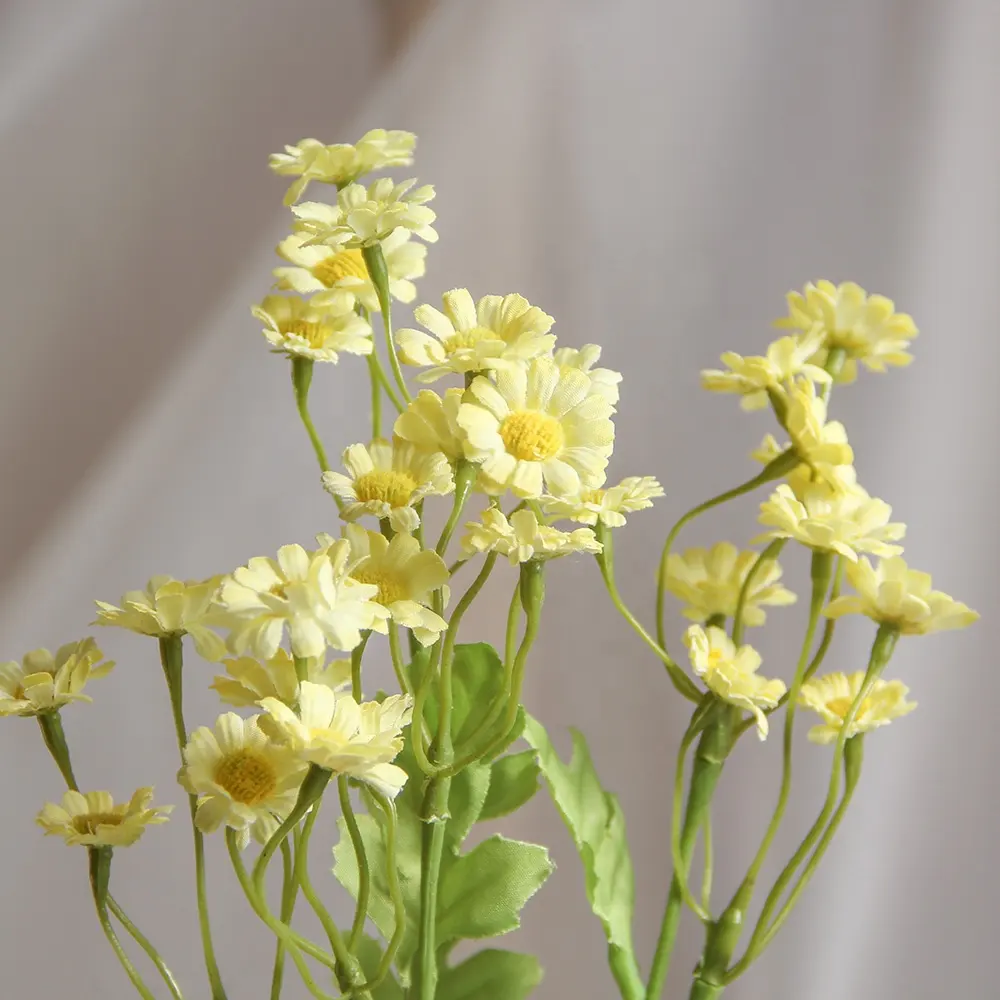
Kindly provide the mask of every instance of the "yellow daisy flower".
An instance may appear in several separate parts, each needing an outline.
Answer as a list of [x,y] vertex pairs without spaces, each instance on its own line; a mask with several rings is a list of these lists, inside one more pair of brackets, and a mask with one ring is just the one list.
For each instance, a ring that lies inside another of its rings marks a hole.
[[[718,614],[731,618],[735,615],[742,586],[760,553],[750,550],[741,552],[730,542],[720,542],[707,549],[694,547],[681,554],[674,553],[669,556],[666,569],[666,585],[668,590],[686,604],[682,612],[689,619],[701,623]],[[763,626],[767,617],[761,605],[786,606],[796,602],[796,595],[781,585],[782,568],[776,560],[767,560],[755,575],[744,602],[743,622],[747,626]]]
[[626,477],[617,486],[582,491],[577,497],[562,498],[546,495],[541,498],[542,509],[547,514],[593,526],[600,522],[609,527],[620,527],[626,524],[625,514],[651,508],[653,499],[664,496],[664,489],[654,477]]
[[605,482],[605,469],[614,444],[613,407],[601,395],[592,394],[590,378],[578,370],[562,370],[549,358],[536,358],[527,365],[496,371],[495,382],[481,375],[474,379],[459,410],[458,422],[467,435],[466,458],[481,464],[490,492],[498,494],[509,488],[520,498],[537,498],[546,490],[557,497],[577,496],[582,490],[598,488]]
[[[851,465],[828,466],[827,473],[835,481],[821,480],[824,484],[838,492],[853,492],[858,489],[856,469]],[[816,484],[819,478],[809,465],[803,463],[798,465],[785,475],[785,481],[798,499],[802,499],[805,491]],[[791,445],[780,446],[774,437],[768,433],[759,447],[750,453],[751,458],[765,466],[785,452]]]
[[[343,532],[351,547],[351,578],[361,583],[379,588],[375,600],[384,607],[393,621],[412,630],[414,636],[423,646],[434,642],[447,627],[447,622],[427,606],[433,591],[443,587],[447,603],[449,574],[447,566],[439,555],[431,549],[422,549],[419,541],[407,533],[396,533],[390,541],[378,532],[368,531],[359,525],[348,525]],[[387,623],[383,621],[375,626],[380,631],[387,631]]]
[[775,326],[811,332],[815,326],[823,332],[823,344],[811,360],[818,365],[825,364],[829,349],[840,348],[846,352],[846,362],[838,381],[850,382],[856,377],[858,361],[871,371],[884,372],[888,366],[906,366],[913,360],[908,348],[918,331],[911,316],[896,312],[893,301],[881,295],[869,295],[857,284],[848,282],[837,285],[825,280],[806,284],[802,293],[790,292],[786,297],[790,315],[776,321]]
[[744,357],[734,352],[725,352],[720,359],[729,370],[706,369],[701,372],[702,386],[712,392],[740,394],[742,409],[750,411],[761,409],[768,405],[768,390],[784,393],[795,377],[804,377],[812,382],[829,383],[832,377],[822,368],[809,361],[822,346],[824,338],[821,330],[815,329],[801,337],[789,336],[780,338],[769,345],[766,355]]
[[430,368],[416,376],[419,382],[430,383],[445,375],[484,371],[512,361],[526,361],[551,351],[556,337],[548,333],[555,320],[517,294],[484,296],[476,304],[467,289],[457,288],[443,294],[443,313],[426,303],[414,309],[414,317],[430,334],[413,329],[399,329],[395,335],[401,358],[406,364]]
[[[843,728],[844,720],[864,681],[865,671],[859,671],[850,675],[835,673],[808,680],[801,687],[798,704],[817,712],[823,719],[822,723],[810,729],[808,739],[819,744],[829,744],[837,740]],[[917,707],[916,703],[905,701],[909,690],[902,682],[879,679],[875,683],[870,693],[862,702],[847,735],[848,739],[861,733],[866,733],[910,712]]]
[[[251,657],[243,657],[222,660],[227,675],[217,675],[211,686],[225,703],[239,707],[256,706],[263,697],[274,697],[290,705],[297,703],[299,682],[293,657],[280,647],[273,657],[263,662]],[[314,683],[325,685],[336,690],[351,683],[351,663],[349,659],[337,659],[325,664],[322,656],[308,658],[306,679]]]
[[815,382],[799,378],[788,392],[785,422],[792,444],[803,463],[835,489],[846,489],[845,483],[853,476],[853,451],[848,442],[845,427],[838,421],[827,421],[827,405],[816,393]]
[[239,847],[244,850],[252,836],[260,842],[266,842],[295,804],[299,788],[307,768],[300,758],[287,747],[273,743],[258,725],[259,715],[245,720],[231,711],[218,717],[214,728],[200,727],[192,734],[183,752],[184,766],[178,776],[179,783],[191,794],[198,795],[195,823],[203,833],[212,833],[222,825],[237,831]]
[[413,234],[429,243],[437,242],[438,235],[431,225],[437,215],[425,205],[434,197],[434,187],[428,184],[411,191],[416,181],[411,179],[397,184],[390,178],[381,178],[366,187],[355,183],[346,185],[338,193],[336,206],[313,202],[300,203],[291,209],[297,218],[296,229],[309,234],[312,243],[339,247],[358,248],[384,240],[400,227],[410,230]]
[[942,592],[933,590],[931,575],[910,569],[901,557],[880,560],[874,567],[865,558],[847,567],[847,579],[858,594],[840,596],[830,603],[825,612],[828,617],[837,618],[847,614],[862,614],[879,623],[894,627],[902,634],[917,635],[966,627],[979,619],[978,613]]
[[898,555],[903,547],[891,543],[903,538],[906,529],[903,523],[890,523],[891,506],[879,499],[872,498],[860,486],[848,493],[835,492],[822,483],[814,483],[804,489],[800,499],[787,484],[779,485],[768,500],[761,504],[759,522],[773,529],[754,540],[761,541],[777,538],[791,538],[814,549],[841,553],[853,563],[861,552],[883,557]]
[[464,395],[464,390],[459,388],[449,388],[440,396],[432,390],[421,390],[397,418],[393,428],[394,436],[410,443],[423,453],[443,453],[452,465],[464,456],[464,432],[458,424],[458,414]]
[[534,512],[524,509],[516,511],[508,518],[497,508],[490,507],[484,511],[480,520],[466,523],[467,532],[461,543],[463,552],[469,555],[491,551],[507,556],[513,565],[533,559],[543,560],[579,552],[594,554],[601,552],[603,547],[590,528],[582,528],[569,532],[564,532],[539,522]]
[[755,717],[759,739],[764,740],[768,733],[768,720],[763,710],[775,708],[787,688],[780,679],[767,680],[756,673],[761,663],[761,657],[750,645],[744,645],[737,648],[723,629],[713,626],[705,629],[697,625],[691,625],[684,636],[694,672],[714,694],[726,702],[751,713]]
[[427,453],[404,441],[388,442],[378,439],[366,447],[360,443],[349,447],[343,452],[342,461],[349,474],[326,472],[322,475],[323,486],[332,495],[345,502],[341,515],[350,522],[366,514],[387,519],[396,532],[413,532],[419,524],[419,516],[413,506],[428,495],[448,495],[454,491],[455,485],[452,467],[443,453]]
[[378,589],[349,579],[349,543],[341,540],[311,553],[297,544],[282,546],[276,558],[256,557],[223,580],[218,601],[225,614],[224,622],[231,629],[229,641],[234,652],[268,660],[275,656],[287,626],[293,655],[303,657],[321,657],[327,646],[347,652],[359,645],[362,632],[373,628],[386,617],[385,609],[374,601]]
[[412,133],[400,130],[373,129],[368,132],[355,144],[325,144],[309,137],[293,145],[285,145],[285,153],[271,154],[269,166],[277,175],[297,177],[288,190],[283,201],[287,205],[293,204],[302,196],[311,180],[339,186],[353,181],[364,174],[389,167],[411,165],[416,136]]
[[59,804],[47,803],[39,813],[36,821],[44,830],[46,835],[59,835],[71,846],[104,847],[123,847],[132,845],[142,836],[147,826],[165,822],[172,805],[149,808],[153,793],[151,786],[137,789],[128,803],[115,805],[111,794],[105,791],[83,792],[67,790]]
[[301,686],[298,713],[277,699],[263,699],[260,706],[269,714],[260,719],[261,728],[275,740],[288,746],[302,761],[367,782],[387,796],[395,797],[406,782],[407,773],[392,762],[403,747],[402,729],[411,722],[412,706],[408,696],[400,695],[389,696],[380,703],[370,702],[359,704],[349,695],[335,693],[327,687],[303,682]]
[[619,402],[619,384],[622,379],[621,373],[608,369],[595,367],[603,351],[599,345],[587,344],[580,348],[562,347],[553,352],[553,361],[563,370],[575,369],[581,371],[591,379],[591,392],[600,395],[614,406]]
[[318,305],[315,298],[311,303],[293,296],[269,295],[258,305],[252,306],[251,313],[264,324],[263,335],[273,347],[274,352],[315,361],[337,363],[341,352],[357,355],[369,355],[373,349],[371,326],[354,309],[354,297],[351,293],[339,291],[325,297]]
[[[293,266],[274,268],[278,288],[314,296],[313,303],[319,306],[326,301],[326,293],[344,291],[351,292],[370,313],[380,311],[380,303],[370,278],[360,248],[347,249],[309,244],[307,234],[293,233],[278,244],[277,253]],[[425,275],[427,247],[412,239],[409,230],[400,227],[382,241],[390,295],[400,302],[409,303],[416,297],[416,287],[412,280]]]
[[83,691],[88,680],[105,676],[114,666],[114,661],[103,661],[103,654],[91,637],[61,646],[54,656],[46,649],[37,649],[26,654],[20,663],[10,661],[0,664],[0,716],[35,716],[58,709],[74,701],[92,701]]

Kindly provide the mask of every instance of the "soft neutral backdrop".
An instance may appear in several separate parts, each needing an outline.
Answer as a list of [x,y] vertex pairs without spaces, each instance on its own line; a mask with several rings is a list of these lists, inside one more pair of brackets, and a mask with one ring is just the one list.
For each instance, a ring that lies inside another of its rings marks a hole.
[[[420,297],[463,284],[477,294],[518,290],[556,316],[564,343],[602,342],[609,365],[625,372],[613,475],[658,474],[668,497],[621,536],[619,560],[625,595],[648,618],[656,553],[652,543],[691,504],[744,478],[767,423],[697,389],[697,372],[726,348],[752,353],[766,343],[786,290],[818,277],[858,280],[918,319],[917,364],[837,394],[865,483],[909,524],[908,557],[985,616],[968,632],[902,643],[894,665],[922,706],[916,715],[869,740],[866,776],[841,835],[795,917],[762,962],[730,991],[735,1000],[881,1000],[993,995],[999,821],[995,772],[997,492],[996,276],[1000,268],[1000,121],[996,114],[1000,9],[992,0],[846,0],[842,3],[529,0],[421,5],[309,0],[170,0],[9,0],[0,13],[0,232],[4,362],[0,369],[0,657],[67,640],[86,631],[94,596],[113,600],[155,572],[206,576],[334,525],[291,403],[285,364],[267,353],[247,304],[264,294],[287,217],[266,154],[306,135],[347,142],[375,125],[419,132],[417,175],[437,185],[440,234]],[[589,732],[599,768],[622,798],[639,875],[635,936],[648,962],[666,886],[667,787],[684,714],[663,675],[609,608],[593,570],[555,566],[545,628],[529,679],[528,703],[555,731],[574,722]],[[0,954],[5,998],[129,997],[128,986],[92,920],[83,856],[41,839],[31,817],[61,787],[29,721],[0,724],[5,869]],[[83,782],[123,794],[146,782],[177,803],[172,735],[152,643],[108,632],[99,637],[120,665],[93,706],[66,714]],[[538,948],[548,969],[541,999],[613,996],[600,933],[586,909],[577,859],[549,804],[540,796],[515,831],[553,845],[560,870],[527,909],[519,945]],[[196,997],[202,994],[184,813],[115,863],[118,891]],[[777,743],[746,742],[725,776],[717,817],[720,888],[732,888],[774,804]],[[214,842],[215,929],[232,994],[258,997],[270,943],[246,912]],[[345,367],[317,376],[316,412],[331,450],[364,436],[365,385]],[[829,752],[802,742],[795,802],[776,859],[797,841],[817,810]],[[776,674],[789,670],[802,614],[780,611],[762,649]],[[752,503],[698,523],[690,542],[753,534]],[[830,667],[857,668],[871,633],[860,620],[841,628]],[[668,995],[682,997],[700,939],[694,926],[684,934]],[[207,722],[215,707],[191,666],[189,722]],[[474,624],[491,635],[498,625],[484,612]]]

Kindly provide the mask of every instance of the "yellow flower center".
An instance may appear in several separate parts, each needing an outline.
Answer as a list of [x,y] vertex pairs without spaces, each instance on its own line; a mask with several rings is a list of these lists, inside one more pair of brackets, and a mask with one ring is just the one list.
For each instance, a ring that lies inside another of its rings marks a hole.
[[350,277],[365,280],[368,276],[361,250],[357,249],[345,249],[319,262],[311,268],[312,274],[328,288],[333,287],[342,279]]
[[277,785],[277,777],[273,765],[260,753],[247,749],[243,749],[223,758],[216,769],[213,780],[220,786],[237,802],[248,805],[255,805],[271,795]]
[[280,332],[286,336],[294,336],[299,337],[306,341],[311,348],[321,348],[326,340],[326,331],[323,323],[311,322],[300,319],[291,319],[278,324]]
[[500,427],[499,432],[508,453],[522,461],[544,461],[553,457],[562,449],[565,443],[565,436],[561,425],[557,419],[547,414],[535,411],[519,411],[507,416]]
[[[853,695],[831,699],[827,704],[829,710],[843,720],[849,711],[854,699]],[[871,697],[863,699],[855,716],[855,719],[860,719],[871,709]]]
[[447,338],[443,343],[444,350],[449,357],[461,350],[471,349],[484,340],[493,340],[500,339],[496,332],[488,328],[478,326],[467,330],[459,330]]
[[270,586],[268,593],[283,600],[287,600],[287,582],[280,582]]
[[399,600],[408,599],[408,590],[403,579],[398,575],[386,569],[370,567],[364,565],[352,573],[352,578],[360,583],[374,585],[378,588],[378,593],[375,599],[380,605],[387,606]]
[[362,475],[355,480],[354,486],[359,502],[377,501],[386,503],[393,507],[402,507],[408,504],[417,485],[413,478],[405,473],[389,470],[380,471],[376,470]]
[[119,826],[125,821],[124,813],[108,812],[110,813],[91,813],[75,816],[72,820],[73,829],[80,835],[96,835],[98,826]]

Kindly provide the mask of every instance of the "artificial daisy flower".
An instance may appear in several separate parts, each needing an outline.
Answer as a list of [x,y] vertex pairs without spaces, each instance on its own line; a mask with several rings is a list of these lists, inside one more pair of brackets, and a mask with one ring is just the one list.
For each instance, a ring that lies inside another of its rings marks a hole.
[[[821,482],[838,492],[852,492],[858,489],[856,469],[851,465],[840,465],[827,467],[827,473],[833,481],[832,483],[818,476],[808,464],[801,463],[785,474],[785,481],[792,490],[797,499],[801,499],[807,489]],[[766,466],[790,449],[791,445],[780,446],[774,437],[768,433],[759,447],[750,453],[751,458]]]
[[[760,554],[754,551],[740,551],[730,542],[719,542],[710,549],[692,548],[681,554],[670,554],[666,569],[666,588],[686,604],[682,612],[689,619],[702,624],[714,615],[735,616],[742,586]],[[769,559],[757,571],[747,592],[743,608],[743,623],[748,626],[763,626],[767,617],[761,605],[786,606],[795,602],[796,596],[781,584],[782,569],[777,560]]]
[[184,765],[177,778],[189,794],[198,795],[195,823],[202,832],[211,833],[223,825],[237,831],[239,848],[244,849],[252,836],[260,842],[266,842],[294,806],[306,769],[302,760],[287,747],[271,741],[258,725],[259,715],[245,720],[231,711],[218,717],[214,729],[202,726],[193,732],[183,752]]
[[311,243],[350,248],[369,246],[387,238],[398,228],[402,227],[429,243],[437,242],[438,235],[431,225],[436,216],[425,204],[434,198],[434,187],[426,184],[412,191],[415,180],[408,180],[396,185],[391,178],[380,178],[367,187],[356,183],[348,184],[339,191],[336,206],[313,202],[298,204],[291,209],[297,218],[296,229],[309,234]]
[[420,451],[426,453],[441,452],[453,464],[464,457],[464,433],[458,424],[457,417],[464,395],[464,390],[459,388],[449,388],[440,396],[432,390],[421,390],[410,402],[405,410],[397,418],[392,431],[395,436],[414,445]]
[[[378,532],[368,531],[359,525],[348,525],[343,533],[351,545],[351,578],[359,582],[376,586],[379,590],[375,600],[386,608],[392,620],[412,631],[415,638],[424,646],[434,642],[447,627],[447,622],[427,606],[433,591],[444,587],[444,598],[447,603],[449,574],[447,566],[433,549],[422,549],[419,541],[410,534],[396,533],[390,541]],[[387,631],[387,624],[382,621],[379,631]]]
[[474,379],[459,410],[458,422],[467,435],[466,458],[482,464],[482,472],[489,482],[488,491],[499,495],[507,488],[521,498],[537,498],[546,490],[556,497],[577,496],[583,490],[599,488],[605,480],[605,469],[614,444],[613,407],[601,395],[592,394],[590,378],[578,370],[561,370],[551,359],[542,357],[524,365],[495,372],[495,383],[480,375]]
[[371,325],[354,309],[354,297],[351,293],[338,291],[325,297],[320,305],[293,296],[269,295],[258,305],[252,306],[251,313],[264,324],[263,335],[273,347],[274,352],[315,361],[337,363],[340,352],[367,356],[373,350]]
[[405,441],[388,442],[379,439],[367,446],[360,444],[350,446],[343,452],[342,461],[349,474],[326,472],[322,475],[323,486],[332,495],[345,502],[341,515],[350,522],[366,514],[388,519],[393,529],[398,532],[413,532],[419,524],[419,516],[413,506],[428,495],[446,495],[454,491],[455,485],[452,467],[443,453],[425,453]]
[[594,554],[601,552],[603,547],[590,528],[582,528],[569,532],[564,532],[539,522],[534,512],[526,509],[516,511],[508,518],[497,508],[490,507],[484,511],[480,521],[468,522],[461,545],[464,552],[469,555],[491,551],[507,556],[513,565],[533,559],[547,559],[579,552]]
[[612,406],[619,402],[619,384],[622,379],[621,373],[609,369],[594,367],[600,358],[602,350],[599,345],[587,344],[578,349],[567,347],[556,349],[552,356],[554,361],[562,370],[575,369],[587,374],[591,381],[591,392],[603,396]]
[[705,629],[698,625],[691,625],[684,636],[694,671],[714,694],[726,702],[751,713],[755,717],[759,739],[764,740],[768,733],[768,720],[763,709],[774,709],[787,689],[780,679],[764,679],[756,673],[761,663],[761,656],[749,644],[737,647],[721,628],[711,626]]
[[[313,303],[321,306],[329,292],[344,291],[352,293],[369,312],[380,311],[380,305],[360,249],[347,249],[309,244],[307,234],[293,233],[278,244],[277,253],[293,266],[274,268],[278,288],[314,296]],[[416,297],[416,287],[412,280],[425,275],[427,246],[412,239],[409,230],[400,227],[382,241],[390,295],[400,302],[409,303]]]
[[862,614],[879,623],[898,629],[901,634],[916,635],[966,627],[978,619],[979,615],[963,603],[956,601],[943,592],[932,590],[932,580],[929,574],[910,569],[901,557],[880,560],[874,567],[865,558],[847,567],[847,579],[858,594],[841,596],[832,601],[825,612],[828,617],[837,618],[847,614]]
[[498,367],[508,362],[526,361],[551,351],[556,337],[548,333],[554,322],[553,318],[517,294],[485,296],[475,303],[467,289],[457,288],[443,294],[443,313],[426,303],[414,309],[414,317],[430,334],[413,329],[399,329],[395,336],[401,359],[407,364],[429,368],[417,376],[418,381],[428,383],[450,373],[464,374]]
[[[274,697],[290,705],[297,703],[299,681],[293,656],[280,647],[273,657],[263,662],[251,657],[243,657],[222,660],[227,675],[217,675],[211,686],[225,703],[239,707],[256,706],[263,697]],[[336,659],[326,665],[322,656],[307,658],[306,679],[314,683],[325,685],[336,690],[351,683],[351,663],[349,659]]]
[[150,579],[145,590],[126,591],[121,600],[121,607],[96,600],[98,614],[94,624],[119,627],[147,636],[165,638],[189,634],[200,656],[211,661],[219,660],[225,652],[225,644],[208,626],[216,623],[217,609],[214,602],[222,578],[218,576],[201,581],[179,581],[165,575],[158,575]]
[[167,814],[174,808],[170,805],[149,808],[153,793],[151,786],[137,789],[129,802],[115,805],[111,793],[104,791],[82,793],[74,790],[67,791],[59,804],[47,803],[39,813],[36,821],[45,831],[45,835],[60,835],[68,845],[94,847],[125,847],[133,844],[142,836],[147,826],[166,822]]
[[219,601],[231,631],[229,641],[234,652],[268,660],[274,658],[287,626],[290,636],[292,654],[301,657],[320,657],[328,647],[349,652],[359,644],[362,632],[373,628],[387,616],[384,608],[375,602],[377,588],[349,579],[349,543],[341,540],[311,553],[295,543],[278,549],[277,558],[256,557],[224,579],[220,590]]
[[853,474],[853,451],[848,442],[845,427],[838,421],[827,421],[827,403],[816,393],[815,382],[799,378],[788,392],[785,424],[797,455],[814,473],[835,489],[845,489],[845,483]]
[[373,129],[368,132],[355,144],[325,144],[309,137],[293,145],[285,145],[285,153],[271,154],[269,166],[277,175],[298,177],[289,188],[283,200],[286,205],[293,205],[302,195],[312,180],[339,186],[352,182],[364,174],[384,168],[411,164],[416,137],[413,133],[400,130]]
[[600,522],[609,527],[620,527],[626,524],[625,514],[639,511],[651,507],[653,499],[664,496],[664,490],[654,477],[626,477],[616,486],[582,491],[577,497],[560,498],[546,495],[541,498],[541,506],[545,513],[593,526]]
[[[837,740],[843,728],[844,721],[864,681],[865,671],[859,671],[850,675],[835,673],[807,680],[800,689],[799,704],[817,712],[824,721],[809,730],[808,739],[819,744],[828,744]],[[867,697],[863,700],[847,733],[847,739],[887,724],[894,719],[907,714],[917,707],[916,703],[905,701],[909,689],[902,682],[877,679]]]
[[54,656],[46,649],[38,649],[26,654],[20,664],[11,661],[0,664],[0,716],[35,716],[58,709],[72,701],[92,701],[82,691],[88,680],[105,676],[114,666],[113,661],[103,661],[103,654],[91,637],[61,646]]
[[913,360],[908,348],[918,331],[911,316],[896,312],[893,301],[881,295],[869,295],[854,282],[846,282],[837,286],[827,280],[806,284],[803,293],[791,292],[786,296],[790,315],[777,321],[775,326],[806,331],[818,327],[823,335],[822,346],[811,360],[816,364],[824,365],[830,349],[839,348],[846,352],[846,360],[838,381],[850,382],[856,377],[858,361],[871,371],[884,372],[888,366],[906,366]]
[[358,703],[350,695],[335,693],[327,687],[303,681],[300,691],[299,708],[297,713],[276,698],[263,699],[260,706],[269,714],[260,720],[261,726],[270,737],[286,745],[303,761],[368,783],[389,797],[395,797],[408,779],[406,772],[392,762],[403,747],[402,729],[410,722],[412,707],[408,695],[391,695],[379,703]]
[[903,547],[893,544],[905,535],[905,524],[890,523],[891,507],[882,500],[870,497],[860,486],[848,493],[835,492],[823,483],[814,483],[804,488],[801,498],[797,498],[789,485],[781,484],[761,506],[758,522],[773,529],[754,541],[762,541],[777,538],[791,538],[816,550],[838,552],[854,563],[861,552],[882,557],[898,555]]
[[784,392],[794,378],[804,377],[812,382],[829,383],[832,377],[822,368],[809,361],[822,346],[824,337],[821,330],[814,329],[801,337],[789,336],[780,338],[769,345],[766,355],[744,357],[734,352],[725,352],[720,359],[729,371],[712,369],[702,370],[701,377],[703,387],[710,391],[741,395],[741,408],[750,411],[768,406],[768,391]]

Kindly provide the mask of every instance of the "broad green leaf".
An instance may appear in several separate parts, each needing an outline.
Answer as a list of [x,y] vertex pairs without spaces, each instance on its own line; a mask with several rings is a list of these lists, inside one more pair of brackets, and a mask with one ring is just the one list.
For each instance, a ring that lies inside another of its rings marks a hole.
[[[382,947],[377,941],[367,935],[363,935],[357,951],[357,957],[367,981],[371,981],[377,974],[383,952]],[[404,996],[403,990],[390,972],[386,979],[372,991],[372,1000],[403,1000]]]
[[446,829],[446,845],[454,854],[458,854],[460,848],[475,822],[479,819],[490,788],[491,776],[491,769],[489,765],[476,762],[456,774],[452,781],[449,796],[449,809],[450,817]]
[[620,969],[624,968],[632,995],[642,995],[642,984],[634,954],[631,929],[634,903],[634,875],[625,833],[623,816],[616,797],[604,791],[595,770],[583,734],[572,729],[573,752],[568,764],[560,760],[541,724],[529,715],[523,737],[536,750],[539,764],[549,786],[553,800],[573,838],[584,865],[586,888],[591,907],[602,923],[611,949],[620,952],[614,964]]
[[478,845],[470,852],[457,858],[443,871],[439,887],[437,926],[438,942],[443,945],[461,939],[476,939],[501,935],[520,926],[519,913],[527,901],[545,881],[554,867],[545,848],[497,836],[493,836]]
[[461,964],[442,970],[437,989],[437,1000],[524,1000],[542,979],[542,969],[537,958],[531,955],[496,949],[487,949],[478,952]]
[[510,814],[529,801],[538,789],[540,769],[535,750],[531,750],[498,758],[492,764],[488,792],[480,814],[480,820],[494,819]]

